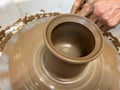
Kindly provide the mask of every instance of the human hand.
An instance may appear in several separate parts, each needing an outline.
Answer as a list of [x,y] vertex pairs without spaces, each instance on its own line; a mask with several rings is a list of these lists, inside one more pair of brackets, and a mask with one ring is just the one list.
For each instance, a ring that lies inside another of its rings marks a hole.
[[75,0],[75,1],[71,10],[71,14],[79,14],[81,16],[87,16],[90,12],[91,14],[93,4],[95,0]]
[[79,14],[81,16],[85,16],[90,19],[95,23],[104,31],[108,30],[108,29],[117,25],[120,21],[120,1],[118,0],[75,0],[74,4],[71,11],[72,14]]
[[102,20],[104,22],[110,27],[113,27],[117,25],[120,21],[120,0],[100,0],[94,4],[94,8],[93,12],[97,17],[98,15],[98,18]]

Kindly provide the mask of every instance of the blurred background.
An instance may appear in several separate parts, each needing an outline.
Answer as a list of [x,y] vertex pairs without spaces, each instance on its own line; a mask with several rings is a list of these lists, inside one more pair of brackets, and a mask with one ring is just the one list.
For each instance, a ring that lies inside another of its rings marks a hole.
[[35,14],[40,12],[40,10],[44,10],[46,12],[54,12],[69,13],[73,4],[73,1],[75,0],[0,0],[0,25],[2,28],[0,30],[1,30],[7,26],[7,25],[11,25],[12,23],[16,21],[20,18],[25,17],[23,16],[28,15]]

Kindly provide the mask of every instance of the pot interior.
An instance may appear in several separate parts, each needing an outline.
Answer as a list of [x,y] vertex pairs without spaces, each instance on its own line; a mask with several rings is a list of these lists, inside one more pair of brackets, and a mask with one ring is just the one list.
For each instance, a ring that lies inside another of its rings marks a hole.
[[51,41],[56,50],[60,52],[61,54],[66,56],[70,58],[70,57],[73,58],[77,58],[84,57],[90,54],[93,50],[95,46],[95,38],[91,31],[83,25],[79,24],[81,23],[71,22],[63,22],[65,23],[58,24],[53,30],[51,34]]

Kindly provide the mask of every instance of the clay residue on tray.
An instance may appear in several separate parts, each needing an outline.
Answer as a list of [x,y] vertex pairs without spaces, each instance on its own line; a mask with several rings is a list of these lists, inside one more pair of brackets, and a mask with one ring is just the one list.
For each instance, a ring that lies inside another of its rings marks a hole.
[[17,31],[22,30],[22,29],[26,24],[27,26],[27,23],[31,22],[38,19],[48,17],[60,15],[60,13],[54,12],[52,13],[44,13],[40,14],[38,13],[34,15],[26,16],[23,18],[21,18],[14,23],[12,24],[14,25],[9,26],[8,25],[5,29],[1,30],[0,35],[0,51],[1,53],[3,49],[8,41]]
[[119,39],[114,36],[113,35],[111,32],[104,32],[103,35],[107,37],[108,37],[109,41],[110,39],[111,41],[117,50],[120,55],[120,41],[118,40]]

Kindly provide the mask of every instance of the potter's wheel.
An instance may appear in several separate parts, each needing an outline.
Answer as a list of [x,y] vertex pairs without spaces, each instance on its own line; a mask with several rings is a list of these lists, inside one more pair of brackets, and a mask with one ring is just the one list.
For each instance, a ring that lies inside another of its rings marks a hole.
[[[26,69],[26,65],[23,63],[26,62],[28,60],[33,59],[37,50],[39,46],[43,44],[43,32],[45,29],[46,24],[47,26],[48,21],[52,19],[54,17],[46,17],[48,18],[43,18],[33,22],[29,23],[23,28],[23,30],[17,32],[8,42],[5,48],[4,48],[2,56],[0,62],[0,90],[11,90],[11,86],[10,77],[9,78],[10,73],[8,73],[13,71],[10,71],[11,68],[13,69],[13,67],[16,72],[19,69],[21,72],[22,73],[12,72],[14,73],[14,79],[12,79],[12,81],[13,83],[17,81],[18,84],[20,82],[15,78],[22,74],[23,78],[22,76],[21,79],[25,79],[24,78],[23,74],[26,72],[22,72],[22,68],[23,69]],[[17,62],[16,67],[14,64],[16,63],[16,59],[17,61],[21,60],[25,60],[23,61]],[[12,68],[8,67],[11,66],[11,67]],[[28,63],[29,65],[29,62]]]
[[[45,30],[47,25],[52,18],[55,18],[53,17],[46,17],[48,18],[43,18],[27,24],[22,30],[18,32],[14,35],[12,37],[8,42],[6,46],[3,50],[3,53],[0,62],[0,90],[18,90],[19,87],[19,90],[29,90],[33,89],[35,90],[39,88],[41,90],[41,89],[45,90],[54,89],[55,87],[51,83],[49,80],[49,79],[46,74],[50,75],[49,74],[44,70],[43,72],[44,67],[42,58],[40,57],[43,57],[43,54],[45,50],[44,45],[43,35],[43,31]],[[97,68],[101,67],[100,62],[99,60],[95,61],[95,62],[94,61],[90,64],[87,66],[89,66],[89,70],[85,69],[85,71],[90,71]],[[67,86],[68,83],[69,88],[66,86],[64,86],[65,87],[69,89],[74,90],[71,88],[75,88],[73,86],[79,85],[83,85],[78,83],[77,84],[77,80],[80,79],[79,74],[75,82],[74,79],[75,78],[71,79],[71,82],[66,83]],[[95,80],[100,79],[100,71],[97,70],[94,72],[99,73],[98,78],[94,77],[91,79],[89,80]],[[96,63],[95,67],[91,64],[93,63]],[[44,87],[46,83],[48,87]],[[63,85],[62,83],[60,87],[63,87],[64,84]],[[54,81],[57,82],[59,84],[62,82]],[[96,40],[100,43],[102,43],[98,40]],[[93,82],[97,84],[99,82]],[[91,86],[91,84],[88,84],[88,86]],[[48,59],[47,59],[49,63],[50,63]],[[75,85],[73,83],[76,82]],[[40,61],[40,62],[38,61],[39,59]],[[89,73],[92,74],[92,72]],[[88,78],[87,81],[89,81]],[[90,45],[89,42],[88,44]],[[84,83],[83,86],[84,88]],[[110,42],[109,44],[111,44]],[[99,45],[101,44],[97,44]],[[100,47],[102,46],[98,46]],[[45,71],[45,75],[44,72]],[[86,90],[88,90],[87,88]],[[41,51],[42,50],[44,51]],[[38,70],[40,71],[37,71]],[[39,76],[40,75],[42,76]],[[13,86],[15,87],[12,87]]]

